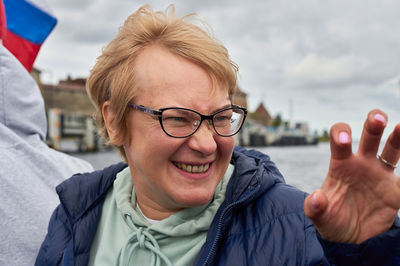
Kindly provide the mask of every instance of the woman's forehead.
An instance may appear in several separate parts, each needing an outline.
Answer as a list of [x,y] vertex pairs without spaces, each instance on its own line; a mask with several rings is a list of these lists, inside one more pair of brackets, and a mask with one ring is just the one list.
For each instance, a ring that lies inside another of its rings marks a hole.
[[185,105],[219,105],[222,101],[222,105],[229,103],[229,99],[228,90],[213,82],[209,74],[206,70],[186,59],[171,53],[165,49],[160,49],[156,47],[145,49],[138,57],[135,64],[136,79],[137,97],[135,101],[139,104],[144,104],[137,101],[143,101],[147,103],[152,103],[156,105],[161,105],[165,103]]
[[166,89],[161,91],[157,89],[147,88],[138,92],[138,96],[134,99],[136,104],[148,106],[157,109],[169,107],[182,107],[192,109],[201,112],[209,112],[220,109],[231,104],[231,102],[227,91],[217,90],[208,91],[203,89],[201,92],[195,91],[189,88],[183,91],[172,89]]

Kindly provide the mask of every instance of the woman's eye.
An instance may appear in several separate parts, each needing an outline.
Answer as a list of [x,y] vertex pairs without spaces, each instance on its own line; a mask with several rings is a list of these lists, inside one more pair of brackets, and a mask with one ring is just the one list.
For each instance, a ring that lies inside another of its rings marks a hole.
[[170,116],[172,117],[167,117],[163,119],[164,122],[169,123],[188,123],[189,121],[186,117],[176,116]]
[[214,119],[219,122],[230,121],[231,117],[229,116],[219,116]]
[[172,117],[171,119],[177,122],[183,122],[187,121],[187,119],[183,117]]

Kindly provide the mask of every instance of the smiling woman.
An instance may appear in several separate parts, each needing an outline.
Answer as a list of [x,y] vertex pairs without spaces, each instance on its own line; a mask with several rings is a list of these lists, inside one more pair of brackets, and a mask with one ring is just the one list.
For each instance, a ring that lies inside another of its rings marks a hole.
[[[246,109],[232,104],[232,97],[235,91],[237,66],[231,61],[226,49],[206,32],[190,22],[191,16],[176,19],[172,5],[166,12],[155,12],[145,5],[129,17],[116,36],[104,50],[91,72],[87,86],[90,95],[97,109],[97,120],[105,135],[114,146],[118,147],[125,162],[91,173],[76,175],[57,187],[61,203],[52,216],[48,232],[37,259],[36,265],[277,265],[300,265],[359,264],[394,263],[400,253],[398,242],[400,235],[399,223],[395,219],[400,203],[400,189],[393,171],[375,157],[382,132],[387,120],[386,114],[378,110],[372,110],[366,122],[360,153],[354,156],[351,151],[350,127],[343,124],[334,125],[331,134],[332,157],[330,169],[321,190],[309,195],[285,184],[282,176],[266,154],[234,146],[233,136],[239,131],[246,117]],[[394,166],[400,157],[400,124],[386,145],[382,156]]]
[[[215,188],[220,181],[229,163],[234,144],[233,137],[224,137],[214,134],[209,124],[203,123],[190,138],[173,138],[161,130],[161,124],[151,116],[142,112],[130,111],[127,115],[127,137],[122,143],[113,141],[116,137],[113,123],[115,115],[112,111],[110,101],[106,101],[103,106],[103,112],[105,123],[111,140],[115,144],[123,147],[135,187],[137,202],[144,214],[149,218],[161,220],[184,208],[202,205],[210,201],[214,193]],[[137,87],[143,88],[131,102],[154,108],[185,107],[204,113],[209,114],[230,104],[228,89],[219,86],[214,89],[209,75],[204,69],[188,60],[172,53],[158,44],[150,44],[141,50],[135,61],[136,77]],[[206,173],[195,173],[181,170],[207,164],[211,164]],[[189,167],[178,169],[176,164],[183,164]],[[164,128],[172,122],[163,122]],[[167,132],[176,133],[176,130]]]

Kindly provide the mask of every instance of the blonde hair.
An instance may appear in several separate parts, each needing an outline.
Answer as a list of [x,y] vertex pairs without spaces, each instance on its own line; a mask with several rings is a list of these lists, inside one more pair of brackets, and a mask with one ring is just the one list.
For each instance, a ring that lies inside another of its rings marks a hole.
[[[230,60],[227,49],[221,44],[207,31],[189,21],[193,13],[176,19],[174,6],[170,5],[165,12],[155,12],[147,5],[141,7],[134,13],[127,18],[117,35],[103,50],[91,72],[87,82],[87,91],[96,108],[96,121],[106,139],[109,140],[102,112],[102,105],[109,100],[111,111],[115,116],[113,128],[117,129],[115,142],[122,143],[127,135],[127,123],[126,118],[129,111],[128,105],[140,92],[136,85],[135,78],[134,60],[143,48],[149,45],[159,45],[167,49],[172,53],[180,56],[200,66],[208,72],[215,86],[216,82],[222,88],[227,90],[231,100],[236,88],[238,66]],[[123,147],[118,147],[124,159],[126,159]]]

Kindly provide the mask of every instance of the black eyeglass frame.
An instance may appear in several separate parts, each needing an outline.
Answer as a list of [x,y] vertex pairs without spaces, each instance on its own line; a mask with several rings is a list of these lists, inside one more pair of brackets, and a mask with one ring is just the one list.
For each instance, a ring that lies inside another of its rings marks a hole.
[[[146,107],[142,105],[137,105],[132,103],[128,103],[128,106],[134,109],[148,114],[157,116],[160,123],[161,127],[165,134],[171,137],[178,138],[184,138],[189,137],[196,133],[199,128],[204,120],[210,120],[214,130],[219,136],[225,137],[229,137],[233,136],[238,133],[241,129],[245,121],[247,114],[247,109],[243,107],[236,105],[232,105],[228,107],[221,109],[210,115],[204,115],[194,110],[186,108],[176,107],[171,107],[163,108],[156,110]],[[162,122],[162,113],[165,111],[170,109],[179,110],[184,110],[193,112],[199,115],[201,119],[199,124],[195,130],[191,134],[184,136],[174,136],[168,133],[165,129]],[[225,111],[231,109],[239,109],[243,111],[244,116],[242,120],[239,129],[235,133],[228,135],[223,135],[218,132],[215,127],[213,118],[218,114]]]

